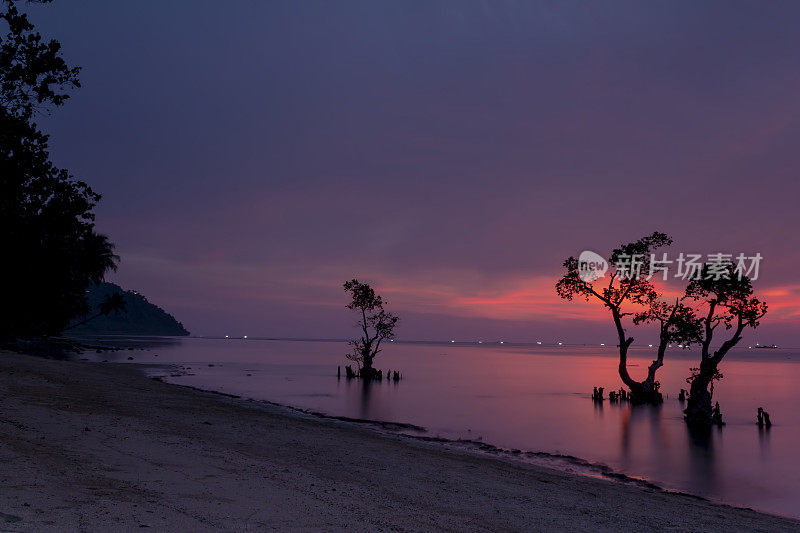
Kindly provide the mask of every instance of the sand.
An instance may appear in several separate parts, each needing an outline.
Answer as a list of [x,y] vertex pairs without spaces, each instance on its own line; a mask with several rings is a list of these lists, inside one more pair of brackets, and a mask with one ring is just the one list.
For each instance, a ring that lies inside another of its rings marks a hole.
[[277,406],[171,385],[146,377],[136,365],[58,361],[0,352],[0,531],[140,531],[146,527],[167,531],[353,530],[358,531],[552,531],[653,530],[800,531],[800,522],[634,485],[579,476],[470,451],[455,450],[441,444],[421,442],[355,423],[318,418]]

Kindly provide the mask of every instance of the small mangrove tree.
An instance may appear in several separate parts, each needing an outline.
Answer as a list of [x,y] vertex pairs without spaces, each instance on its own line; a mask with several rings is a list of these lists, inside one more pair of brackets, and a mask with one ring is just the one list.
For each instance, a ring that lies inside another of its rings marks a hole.
[[344,283],[344,290],[351,296],[351,300],[346,307],[356,312],[359,318],[357,324],[360,331],[360,337],[349,342],[351,350],[346,357],[359,365],[358,375],[363,379],[369,380],[378,377],[378,373],[374,368],[373,363],[374,359],[381,351],[381,345],[382,341],[393,338],[395,328],[398,322],[398,317],[384,309],[384,301],[369,284],[359,282],[356,278]]

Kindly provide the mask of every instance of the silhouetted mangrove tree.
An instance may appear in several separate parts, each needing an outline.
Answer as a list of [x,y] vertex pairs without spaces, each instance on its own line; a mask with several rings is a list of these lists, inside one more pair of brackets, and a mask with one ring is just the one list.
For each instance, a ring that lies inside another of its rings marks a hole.
[[[719,371],[719,366],[726,354],[741,341],[744,328],[758,328],[760,319],[767,313],[767,305],[753,296],[754,291],[750,279],[735,270],[734,265],[729,264],[722,276],[708,275],[708,265],[703,267],[702,275],[697,279],[690,282],[685,291],[686,297],[694,302],[699,318],[700,366],[694,369],[688,380],[690,388],[685,415],[688,424],[694,426],[707,426],[722,423],[722,417],[718,407],[712,407],[713,381],[721,379],[722,375]],[[711,347],[719,327],[733,332],[715,349]]]
[[[696,322],[693,318],[692,310],[677,300],[673,303],[664,302],[648,274],[651,263],[651,252],[656,249],[671,244],[673,239],[663,233],[656,232],[651,235],[621,246],[613,251],[605,266],[608,270],[594,276],[580,264],[578,259],[571,257],[564,262],[566,272],[557,283],[556,290],[563,299],[570,300],[577,296],[590,300],[596,300],[609,310],[618,337],[619,359],[618,373],[623,382],[630,390],[631,402],[659,404],[663,401],[656,378],[657,370],[662,367],[666,350],[670,343],[689,343],[696,335]],[[634,324],[657,323],[660,327],[660,338],[656,357],[649,366],[646,378],[640,382],[633,379],[628,370],[628,350],[635,339],[627,334],[625,322],[629,316]],[[635,271],[630,263],[627,272],[621,268],[625,258],[638,260]],[[630,309],[644,309],[635,312]]]
[[374,369],[373,364],[374,359],[381,351],[381,343],[386,339],[392,339],[399,318],[383,309],[384,303],[382,299],[368,283],[360,283],[356,278],[344,283],[344,290],[351,295],[351,301],[347,304],[347,308],[357,312],[359,317],[357,324],[360,330],[360,337],[349,342],[351,350],[346,357],[359,365],[357,376],[363,379],[382,379],[381,372]]

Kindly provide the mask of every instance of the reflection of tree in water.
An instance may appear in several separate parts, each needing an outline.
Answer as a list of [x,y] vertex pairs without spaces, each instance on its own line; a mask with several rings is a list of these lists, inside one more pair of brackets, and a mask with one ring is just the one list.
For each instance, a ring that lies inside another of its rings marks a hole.
[[633,429],[647,423],[650,429],[650,448],[659,458],[664,459],[664,452],[668,447],[668,436],[664,425],[660,406],[640,404],[629,404],[620,408],[624,409],[621,420],[621,446],[622,456],[625,462],[629,460],[632,447],[633,435]]
[[373,420],[371,406],[372,386],[381,386],[380,382],[373,383],[372,380],[352,380],[346,379],[339,381],[344,383],[347,391],[347,396],[352,399],[357,400],[357,406],[358,414],[354,417],[366,420]]
[[758,431],[759,437],[759,446],[760,456],[763,461],[769,459],[770,453],[770,428],[766,427],[759,427]]
[[[650,435],[649,450],[652,454],[651,461],[661,469],[670,468],[670,443],[667,425],[660,406],[640,405],[627,405],[621,415],[620,437],[622,464],[627,467],[629,462],[635,459],[635,454],[643,449],[641,432],[637,435],[637,428],[649,427]],[[716,459],[714,451],[714,442],[720,429],[715,427],[695,428],[686,427],[688,439],[688,463],[685,467],[690,483],[699,493],[712,493],[717,487],[716,471]]]
[[716,459],[714,451],[714,441],[722,429],[718,427],[696,427],[686,426],[689,448],[689,461],[688,470],[690,478],[693,484],[699,491],[708,493],[715,490],[717,486],[716,471]]
[[371,419],[370,412],[370,396],[372,385],[372,380],[367,379],[361,381],[361,386],[360,417],[364,419]]

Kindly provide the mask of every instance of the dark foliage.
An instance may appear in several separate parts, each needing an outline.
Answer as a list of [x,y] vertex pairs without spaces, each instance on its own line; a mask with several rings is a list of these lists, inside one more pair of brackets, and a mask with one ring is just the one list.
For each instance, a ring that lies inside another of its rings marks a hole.
[[116,267],[117,259],[108,238],[95,232],[93,209],[100,198],[91,188],[51,162],[48,147],[48,136],[39,130],[34,120],[36,115],[62,105],[69,96],[66,91],[79,86],[77,68],[70,68],[60,55],[60,44],[56,41],[45,41],[13,0],[3,0],[0,7],[0,49],[0,240],[6,252],[0,268],[3,302],[0,312],[0,340],[59,334],[75,316],[87,313],[86,290],[90,283],[102,282],[105,272]]
[[[666,349],[670,343],[676,342],[689,344],[697,339],[698,330],[692,309],[682,304],[679,300],[672,303],[663,302],[659,291],[647,275],[650,269],[650,255],[653,250],[672,244],[672,239],[664,233],[655,232],[636,241],[624,244],[612,251],[608,261],[610,269],[606,277],[588,281],[581,278],[577,259],[571,256],[563,263],[566,271],[555,287],[558,293],[564,299],[571,300],[576,296],[598,301],[609,310],[618,337],[619,359],[619,375],[623,382],[630,390],[630,399],[635,402],[648,403],[658,403],[663,400],[655,374],[663,364]],[[634,325],[653,322],[660,324],[660,340],[656,357],[649,367],[647,377],[642,381],[636,381],[629,374],[627,360],[629,348],[635,339],[627,334],[626,322],[629,316]],[[641,258],[640,275],[626,275],[615,267],[622,256],[637,256]]]
[[78,322],[65,330],[70,335],[147,335],[184,336],[190,333],[173,316],[158,306],[148,301],[146,297],[135,291],[126,291],[114,283],[102,283],[91,287],[87,295],[91,310],[88,316],[81,317]]
[[[706,427],[723,420],[718,406],[712,406],[713,383],[723,378],[718,367],[727,353],[740,342],[745,328],[757,328],[768,307],[756,297],[750,280],[736,271],[733,263],[723,267],[724,273],[716,266],[713,274],[708,263],[704,266],[699,275],[688,283],[683,296],[672,303],[665,302],[648,276],[622,277],[613,267],[621,256],[639,254],[642,258],[641,274],[649,273],[651,251],[672,242],[668,236],[662,233],[653,234],[614,250],[609,259],[610,268],[608,277],[590,281],[581,278],[577,259],[570,257],[564,264],[566,271],[555,287],[562,298],[571,300],[576,296],[584,297],[587,301],[595,299],[609,309],[618,335],[620,356],[619,373],[622,380],[630,389],[633,401],[659,402],[660,396],[655,378],[657,370],[663,365],[665,351],[669,344],[699,345],[701,349],[700,366],[693,368],[687,382],[691,385],[684,417],[689,425]],[[638,382],[631,378],[627,369],[627,352],[634,339],[628,335],[624,320],[629,315],[633,325],[652,323],[659,325],[660,337],[657,356],[648,369],[648,374],[644,381]],[[733,332],[715,349],[711,348],[719,327]]]
[[122,293],[114,291],[106,296],[99,304],[98,310],[89,316],[70,326],[64,329],[65,332],[83,326],[91,321],[101,317],[107,317],[113,314],[119,314],[124,313],[127,304]]
[[373,361],[375,357],[381,350],[380,346],[383,339],[392,339],[399,318],[384,310],[382,298],[367,283],[361,283],[356,279],[344,282],[344,290],[351,294],[352,300],[346,307],[359,313],[359,319],[357,324],[361,332],[360,338],[350,341],[351,352],[347,354],[347,358],[359,364],[359,373],[362,378],[371,379],[375,371],[373,367]]
[[[713,381],[723,379],[718,367],[726,354],[741,341],[744,328],[758,328],[761,319],[767,312],[767,305],[754,296],[754,291],[750,279],[745,276],[738,276],[732,264],[727,267],[727,274],[717,279],[708,273],[708,265],[705,266],[699,279],[691,281],[685,290],[686,298],[692,301],[697,310],[699,331],[699,343],[701,348],[700,366],[692,369],[692,374],[687,380],[691,386],[687,406],[684,412],[687,423],[691,426],[706,427],[716,423],[721,425],[721,414],[715,415],[712,405]],[[720,326],[730,334],[716,349],[711,348]]]

